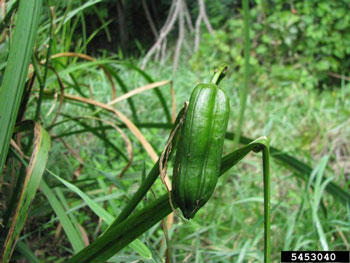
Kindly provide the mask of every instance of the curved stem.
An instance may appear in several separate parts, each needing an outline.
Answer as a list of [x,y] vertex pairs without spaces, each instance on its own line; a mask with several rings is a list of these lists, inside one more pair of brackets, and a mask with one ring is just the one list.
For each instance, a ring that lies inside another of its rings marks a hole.
[[258,152],[262,151],[263,167],[264,196],[264,263],[270,263],[270,253],[271,249],[270,240],[270,209],[271,211],[270,198],[271,195],[270,190],[270,180],[269,143],[267,137],[261,137],[238,149],[230,154],[225,156],[221,161],[221,165],[220,174],[222,174],[236,164],[242,159],[250,152],[253,151]]

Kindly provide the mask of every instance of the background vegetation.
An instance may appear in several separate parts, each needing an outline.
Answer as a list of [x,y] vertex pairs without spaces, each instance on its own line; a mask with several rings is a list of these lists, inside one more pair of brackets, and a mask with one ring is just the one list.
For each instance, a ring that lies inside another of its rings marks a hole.
[[[97,238],[109,225],[108,218],[93,209],[97,203],[112,219],[120,212],[154,164],[155,154],[159,156],[167,141],[171,120],[189,98],[192,89],[198,82],[208,82],[214,67],[223,62],[230,64],[229,76],[220,84],[230,99],[231,113],[228,132],[235,131],[241,102],[239,92],[243,84],[244,72],[244,19],[241,1],[205,1],[205,15],[199,1],[113,1],[109,0],[65,1],[43,1],[36,40],[17,120],[34,120],[47,130],[51,139],[51,146],[42,183],[31,205],[12,257],[11,262],[64,262],[76,252]],[[272,146],[296,158],[312,168],[305,177],[281,160],[272,158],[272,262],[279,262],[280,250],[350,250],[350,200],[347,195],[350,189],[350,37],[349,1],[249,0],[250,38],[249,80],[247,102],[241,134],[251,138],[268,135]],[[193,220],[184,222],[175,216],[173,222],[168,221],[168,234],[171,241],[171,259],[175,262],[261,262],[263,257],[263,196],[261,158],[259,154],[252,154],[221,177],[212,198]],[[14,136],[1,179],[1,250],[6,238],[27,170],[24,165],[35,150],[32,132],[22,131]],[[164,262],[166,247],[162,227],[158,224],[138,239],[147,246],[136,245],[127,247],[111,258],[109,262]],[[17,1],[1,1],[2,15],[0,53],[0,77],[3,81],[10,46],[18,19]],[[127,92],[155,81],[171,80],[173,84],[159,83],[157,89],[148,90],[109,106],[109,102]],[[141,140],[119,114],[105,108],[111,107],[124,115],[138,127],[145,139]],[[152,189],[157,197],[167,191],[159,179]],[[233,151],[233,140],[225,140],[224,155]],[[339,186],[342,191],[331,193],[325,189],[332,184]],[[151,192],[144,201],[143,205],[155,199]],[[154,153],[145,146],[145,140],[153,147]],[[167,173],[171,179],[172,169],[171,162]]]

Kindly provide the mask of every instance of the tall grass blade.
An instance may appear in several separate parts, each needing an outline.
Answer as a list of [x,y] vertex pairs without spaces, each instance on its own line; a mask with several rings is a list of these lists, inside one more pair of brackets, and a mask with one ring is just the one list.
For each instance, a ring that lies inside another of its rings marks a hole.
[[52,190],[46,183],[43,179],[40,185],[40,187],[42,191],[46,197],[52,208],[56,214],[67,236],[69,241],[72,246],[75,253],[76,253],[84,248],[84,244],[82,240],[80,232],[78,233],[72,222],[67,215],[62,205],[55,195]]
[[[88,132],[93,134],[100,139],[108,146],[109,146],[115,150],[125,161],[128,161],[128,157],[126,156],[122,150],[121,150],[112,142],[105,136],[99,131],[104,131],[106,127],[110,128],[114,128],[109,125],[105,126],[94,127],[90,126],[85,122],[79,120],[84,118],[75,118],[71,116],[66,114],[62,114],[62,116],[64,116],[68,118],[68,119],[63,122],[65,122],[69,120],[71,120],[75,122],[81,126],[85,128],[86,129],[83,129],[84,132]],[[52,140],[59,138],[75,134],[78,134],[79,132],[72,131],[68,131],[68,132],[55,136],[53,136]],[[56,126],[60,123],[56,123],[55,126]],[[83,130],[79,130],[77,131],[81,131]]]
[[26,175],[25,179],[19,200],[12,219],[11,225],[6,238],[2,252],[2,258],[1,262],[8,262],[10,258],[16,243],[24,225],[28,212],[31,203],[35,196],[38,187],[42,178],[46,165],[48,157],[48,153],[50,146],[50,139],[49,135],[40,125],[36,123],[34,130],[34,149],[28,166]]
[[3,81],[0,90],[0,120],[1,124],[0,135],[0,174],[2,173],[4,164],[6,159],[12,134],[19,108],[23,92],[28,70],[28,66],[34,45],[42,4],[42,0],[26,0],[24,1],[20,1],[17,22],[12,44],[10,50],[8,61],[5,71]]
[[320,204],[323,192],[327,184],[333,179],[332,177],[325,180],[322,180],[325,171],[329,156],[324,156],[321,160],[317,167],[313,171],[317,171],[316,180],[314,184],[314,190],[311,207],[312,207],[312,216],[317,232],[318,233],[321,246],[324,251],[328,251],[330,249],[329,248],[325,234],[323,229],[322,224],[318,216],[318,212],[319,204]]
[[[89,1],[85,1],[85,3],[73,10],[68,12],[64,15],[63,16],[59,16],[54,22],[56,25],[59,21],[60,23],[56,30],[57,33],[60,29],[61,31],[61,27],[68,22],[75,16],[85,9],[102,1],[103,0],[91,0]],[[39,33],[40,33],[45,30],[47,30],[50,25],[45,25],[47,26],[40,27]],[[66,9],[69,10],[69,8]]]
[[[88,196],[77,187],[76,186],[72,184],[48,170],[46,171],[48,172],[69,189],[78,195],[83,199],[93,212],[109,225],[113,222],[114,217],[110,214],[107,211]],[[143,244],[140,240],[135,240],[134,242],[130,244],[130,247],[136,251],[141,256],[147,259],[148,259],[152,258],[152,254],[148,247]]]
[[99,216],[102,220],[109,224],[113,221],[113,216],[104,209],[83,192],[77,187],[64,179],[58,176],[49,170],[47,170],[49,174],[66,186],[69,189],[81,197],[95,214]]
[[[55,189],[56,195],[62,206],[65,211],[69,211],[70,209],[69,205],[60,188],[57,188]],[[81,240],[81,243],[83,243],[85,247],[85,245],[84,240],[83,240],[79,226],[79,224],[73,213],[65,213],[68,215],[69,219],[72,223],[73,227],[75,227],[75,231],[79,236]]]
[[18,241],[16,246],[16,250],[20,252],[29,262],[34,263],[41,263],[41,262],[30,249],[24,242],[20,241]]

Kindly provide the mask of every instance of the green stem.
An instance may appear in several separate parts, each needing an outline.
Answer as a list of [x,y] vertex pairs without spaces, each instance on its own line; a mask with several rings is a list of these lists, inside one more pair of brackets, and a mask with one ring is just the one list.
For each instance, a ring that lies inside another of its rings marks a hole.
[[221,65],[215,69],[214,74],[211,80],[210,81],[211,84],[214,84],[219,85],[220,81],[225,77],[226,72],[228,68],[228,66],[227,64],[223,64]]
[[246,108],[247,93],[249,81],[249,67],[250,47],[249,24],[249,1],[247,0],[243,0],[242,2],[243,6],[244,20],[244,71],[244,82],[242,88],[240,92],[240,109],[238,121],[238,125],[236,129],[235,133],[237,136],[235,137],[233,146],[235,150],[236,149],[238,145],[243,124],[245,108]]
[[263,157],[263,165],[264,187],[264,242],[265,246],[264,251],[264,261],[265,263],[269,263],[270,261],[271,246],[270,241],[270,224],[271,224],[270,220],[271,206],[270,202],[271,192],[270,176],[269,147],[264,145],[262,153]]
[[264,263],[270,263],[270,253],[271,249],[270,240],[270,215],[271,211],[270,198],[271,194],[270,191],[270,168],[269,155],[270,157],[269,148],[269,143],[267,137],[262,137],[250,142],[247,146],[242,147],[228,155],[223,158],[221,162],[221,169],[220,173],[223,174],[229,169],[236,164],[248,154],[252,150],[257,152],[262,151],[263,167],[264,196]]

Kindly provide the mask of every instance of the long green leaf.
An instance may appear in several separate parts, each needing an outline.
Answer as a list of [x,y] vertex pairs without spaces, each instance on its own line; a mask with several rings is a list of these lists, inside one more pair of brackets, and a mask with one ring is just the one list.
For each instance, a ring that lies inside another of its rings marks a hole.
[[77,187],[64,179],[58,176],[49,170],[47,170],[50,174],[63,184],[69,189],[81,197],[87,204],[91,209],[97,215],[104,221],[108,224],[110,224],[113,220],[113,216],[110,214],[104,209],[83,192]]
[[29,262],[34,263],[41,263],[41,262],[35,255],[27,246],[24,242],[20,241],[18,241],[16,246],[16,250],[18,250]]
[[28,212],[31,203],[35,196],[37,189],[42,178],[43,173],[45,169],[48,157],[48,153],[50,146],[50,136],[40,125],[36,123],[34,130],[34,149],[31,157],[30,162],[27,168],[27,172],[21,193],[14,215],[12,219],[11,225],[6,238],[4,245],[2,257],[2,262],[8,262],[10,258],[16,243],[24,225]]
[[4,77],[0,91],[0,120],[1,124],[0,135],[0,174],[2,173],[4,164],[6,159],[12,134],[19,108],[24,88],[24,86],[28,70],[28,67],[34,44],[42,5],[42,0],[25,0],[20,2],[15,32],[13,37],[13,41],[11,46],[7,65],[5,70]]
[[79,224],[75,216],[74,217],[74,213],[68,213],[70,207],[66,199],[63,194],[61,189],[57,187],[55,190],[56,193],[55,193],[69,218],[75,228],[75,232],[77,233],[81,240],[80,239],[81,244],[84,244],[84,241],[82,237],[80,227],[79,229]]
[[[68,188],[72,191],[77,194],[83,199],[93,212],[109,225],[113,222],[114,217],[110,214],[102,207],[93,200],[83,192],[77,187],[76,186],[72,184],[48,170],[47,171]],[[130,247],[136,251],[141,256],[145,258],[145,259],[149,259],[152,258],[152,254],[148,247],[144,245],[139,239],[136,240],[130,244]]]
[[55,195],[51,189],[46,183],[44,180],[42,180],[40,186],[41,189],[59,219],[60,222],[73,248],[74,252],[76,252],[76,253],[84,248],[84,244],[81,238],[81,233],[76,232],[76,229],[66,213],[62,205]]

